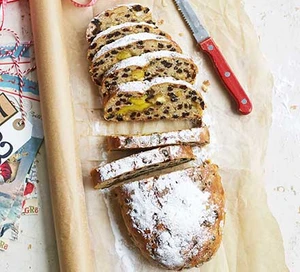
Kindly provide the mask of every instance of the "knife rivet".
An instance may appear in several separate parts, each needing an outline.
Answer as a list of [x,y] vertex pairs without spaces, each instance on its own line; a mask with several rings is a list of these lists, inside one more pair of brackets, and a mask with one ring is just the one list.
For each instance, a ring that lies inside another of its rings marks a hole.
[[243,105],[247,104],[247,99],[244,98],[241,102]]
[[231,73],[229,72],[225,72],[225,77],[227,77],[227,78],[231,76]]
[[211,51],[215,48],[214,47],[213,45],[209,45],[208,48],[209,51]]

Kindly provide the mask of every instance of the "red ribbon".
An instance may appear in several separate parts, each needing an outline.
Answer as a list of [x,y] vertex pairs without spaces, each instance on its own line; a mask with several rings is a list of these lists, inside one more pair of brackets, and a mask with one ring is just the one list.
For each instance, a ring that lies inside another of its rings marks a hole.
[[88,3],[84,4],[79,3],[73,0],[69,0],[75,5],[73,6],[80,7],[90,7],[94,5],[97,1],[98,0],[90,0]]

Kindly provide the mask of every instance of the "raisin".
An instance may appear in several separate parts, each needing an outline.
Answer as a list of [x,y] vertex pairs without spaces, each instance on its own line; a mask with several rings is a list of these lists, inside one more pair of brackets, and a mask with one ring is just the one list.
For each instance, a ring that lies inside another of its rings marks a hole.
[[164,59],[161,63],[166,67],[168,68],[172,67],[172,63],[168,62],[165,60]]
[[127,75],[126,73],[122,75],[122,78],[127,78],[128,77],[128,73]]
[[97,45],[98,44],[94,43],[92,44],[91,44],[89,48],[91,49],[95,49]]
[[171,102],[177,102],[178,100],[178,98],[176,97],[172,97],[171,100]]
[[115,55],[116,54],[118,54],[118,51],[116,50],[112,50],[111,53]]
[[109,13],[107,12],[105,12],[105,16],[108,17],[109,15]]
[[158,48],[163,48],[165,46],[161,43],[158,43]]
[[170,91],[174,90],[173,89],[173,87],[169,86],[168,86],[167,90]]
[[111,39],[113,36],[113,34],[108,34],[107,37],[109,39]]
[[203,100],[200,102],[200,105],[202,109],[203,111],[205,107],[205,104]]
[[166,108],[163,112],[165,114],[169,114],[169,112]]
[[182,73],[183,72],[182,69],[178,69],[177,71],[178,73]]
[[150,31],[149,27],[145,27],[145,30],[144,28],[145,32],[149,32]]
[[132,7],[134,11],[138,11],[137,12],[142,10],[142,6],[140,5],[136,5]]
[[135,118],[136,114],[136,112],[132,112],[130,115],[130,118],[133,119]]
[[112,112],[112,108],[110,108],[106,111],[109,113]]
[[144,115],[150,115],[150,112],[148,111],[143,112],[146,114]]
[[115,104],[116,106],[120,106],[121,105],[121,101],[117,101]]
[[101,85],[101,81],[99,80],[97,79],[99,78],[94,78],[94,82],[98,85]]
[[126,14],[125,17],[128,18],[130,17],[130,14]]
[[179,116],[176,114],[175,113],[172,117],[175,119],[177,119]]
[[124,118],[120,115],[117,115],[117,119],[118,121],[122,121],[123,119]]
[[169,152],[166,150],[162,150],[163,155],[167,157],[169,156]]
[[144,9],[144,13],[148,13],[150,9],[147,7]]
[[169,49],[173,46],[170,44],[166,46],[168,47],[167,48]]
[[183,107],[183,105],[181,104],[179,105],[178,105],[177,109],[181,110]]
[[160,105],[164,104],[158,101],[156,101],[156,105],[160,106]]

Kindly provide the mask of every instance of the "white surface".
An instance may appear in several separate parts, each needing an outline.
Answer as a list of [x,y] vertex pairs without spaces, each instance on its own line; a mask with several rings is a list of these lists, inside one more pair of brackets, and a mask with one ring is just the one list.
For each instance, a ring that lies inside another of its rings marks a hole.
[[255,27],[260,38],[261,48],[267,59],[274,75],[274,81],[275,85],[273,93],[273,123],[270,132],[270,137],[266,160],[266,177],[265,179],[269,205],[273,214],[276,218],[279,224],[283,237],[287,264],[292,272],[300,271],[300,78],[299,74],[300,70],[300,0],[245,0],[245,8],[249,15],[251,20]]
[[[273,100],[274,111],[273,116],[273,123],[270,133],[269,147],[266,158],[266,176],[265,183],[270,207],[279,224],[282,231],[286,253],[286,260],[291,272],[300,272],[300,145],[300,33],[300,0],[244,0],[246,10],[260,37],[261,49],[265,55],[275,76],[275,84]],[[10,272],[21,271],[35,271],[40,272],[49,271],[54,272],[58,271],[57,257],[55,249],[55,241],[51,216],[49,193],[46,175],[39,171],[41,205],[40,214],[35,217],[23,217],[21,221],[21,233],[19,241],[10,243],[10,250],[6,253],[0,252],[0,271]],[[39,169],[44,169],[44,151],[40,157]]]

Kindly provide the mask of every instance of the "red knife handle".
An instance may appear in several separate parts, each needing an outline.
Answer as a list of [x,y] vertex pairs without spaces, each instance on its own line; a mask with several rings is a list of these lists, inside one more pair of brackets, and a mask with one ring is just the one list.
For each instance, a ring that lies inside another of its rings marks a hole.
[[211,37],[209,38],[199,44],[202,49],[208,54],[212,61],[217,71],[226,87],[237,103],[238,105],[238,109],[241,114],[249,114],[252,110],[252,105],[250,100],[234,74],[223,56],[216,44]]

